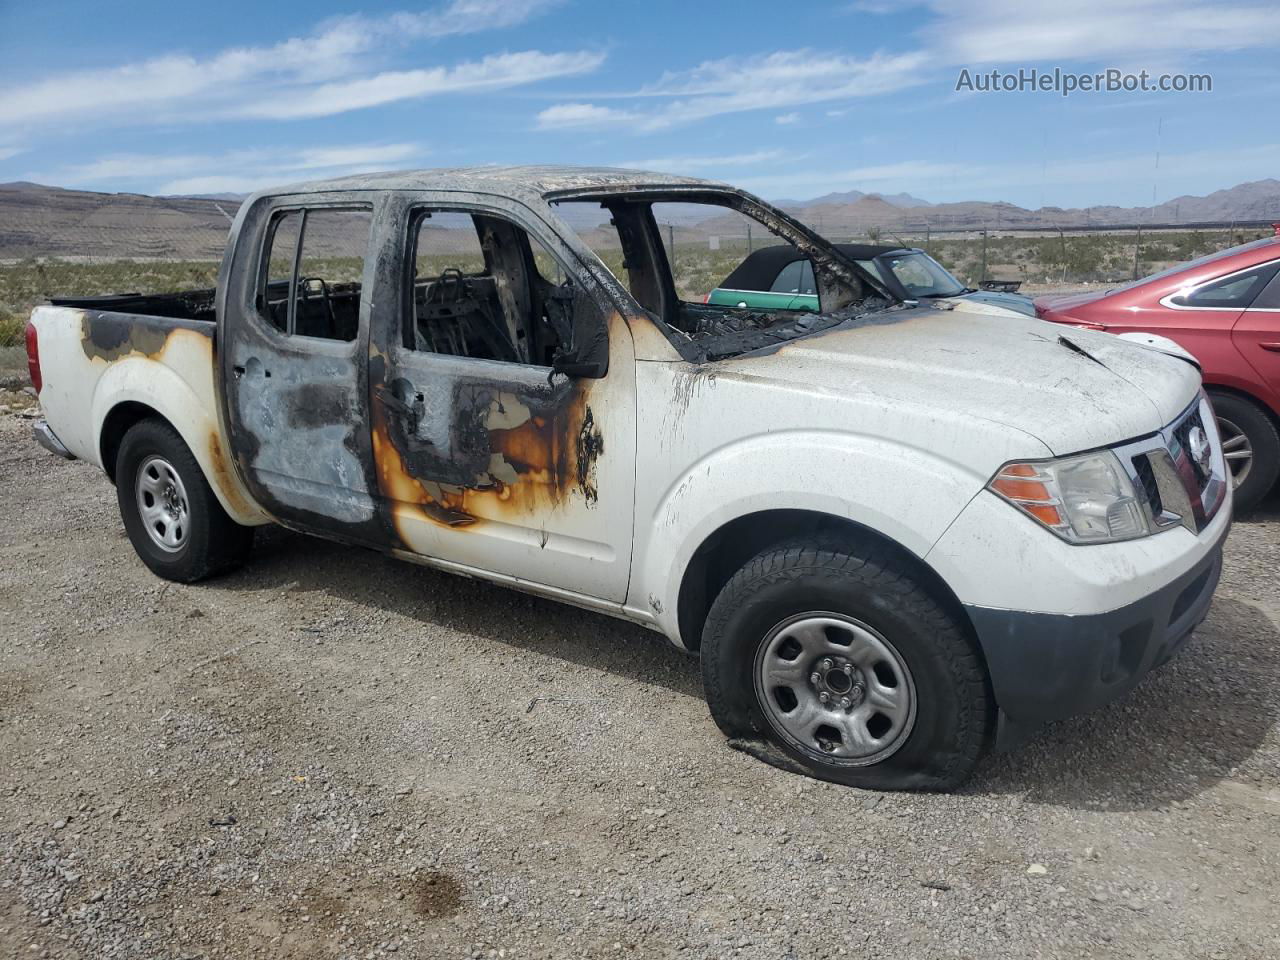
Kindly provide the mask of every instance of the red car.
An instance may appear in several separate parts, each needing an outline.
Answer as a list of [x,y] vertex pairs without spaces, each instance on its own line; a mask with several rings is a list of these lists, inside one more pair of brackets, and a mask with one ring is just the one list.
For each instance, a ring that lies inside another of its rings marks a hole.
[[1034,302],[1037,315],[1049,321],[1115,333],[1142,332],[1167,337],[1191,353],[1202,366],[1205,385],[1217,414],[1225,455],[1233,475],[1236,509],[1244,510],[1256,504],[1273,488],[1280,470],[1280,224],[1276,235],[1210,255],[1110,291],[1063,297],[1041,297]]

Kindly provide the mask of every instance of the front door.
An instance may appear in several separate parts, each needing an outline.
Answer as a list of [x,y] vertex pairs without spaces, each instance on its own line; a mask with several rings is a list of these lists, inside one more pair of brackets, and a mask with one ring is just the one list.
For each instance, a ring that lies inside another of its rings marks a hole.
[[367,369],[370,271],[365,268],[371,241],[372,206],[309,194],[299,206],[277,197],[248,212],[240,236],[265,238],[264,244],[244,244],[228,277],[235,278],[223,301],[219,351],[228,435],[239,471],[251,494],[277,520],[300,529],[383,547],[387,536],[378,512],[369,421]]
[[[630,332],[617,309],[549,228],[521,208],[506,202],[501,207],[424,195],[404,201],[394,221],[404,240],[385,249],[401,251],[401,295],[397,310],[377,312],[370,361],[373,448],[383,512],[400,547],[409,552],[538,584],[620,602],[626,596],[631,545],[635,458],[634,365]],[[573,328],[608,336],[608,373],[600,379],[551,376],[551,358],[569,343]]]

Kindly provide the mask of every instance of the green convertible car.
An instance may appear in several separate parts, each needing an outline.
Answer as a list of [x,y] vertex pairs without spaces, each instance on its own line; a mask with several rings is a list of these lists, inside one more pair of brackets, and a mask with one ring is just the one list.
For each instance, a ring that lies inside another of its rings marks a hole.
[[[878,277],[903,300],[927,299],[948,301],[957,311],[1035,316],[1032,298],[1020,294],[968,288],[922,249],[866,244],[836,244],[838,250]],[[789,245],[774,245],[755,250],[706,297],[706,303],[743,308],[818,310],[818,299],[812,265],[797,249]]]

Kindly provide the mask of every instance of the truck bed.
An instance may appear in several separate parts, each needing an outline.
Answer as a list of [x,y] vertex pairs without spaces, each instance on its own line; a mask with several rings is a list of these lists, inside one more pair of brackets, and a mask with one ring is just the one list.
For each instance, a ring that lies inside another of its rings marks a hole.
[[214,344],[217,327],[213,321],[212,290],[150,297],[133,294],[84,298],[60,298],[32,313],[44,383],[40,398],[48,427],[69,454],[114,472],[115,445],[124,426],[143,415],[162,415],[178,431],[199,462],[218,499],[233,518],[242,523],[261,523],[266,516],[252,503],[236,476],[220,431],[215,387]]
[[125,293],[87,297],[57,297],[49,299],[52,306],[71,307],[95,311],[196,321],[215,321],[215,289],[199,289],[188,291],[160,294]]

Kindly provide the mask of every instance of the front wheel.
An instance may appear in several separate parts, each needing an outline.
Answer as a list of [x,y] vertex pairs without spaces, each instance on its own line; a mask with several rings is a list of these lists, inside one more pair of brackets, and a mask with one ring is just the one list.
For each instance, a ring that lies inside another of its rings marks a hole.
[[221,507],[192,452],[171,425],[157,419],[147,419],[131,427],[119,445],[115,473],[118,503],[126,531],[139,557],[159,577],[188,584],[242,564],[252,545],[253,530],[235,523]]
[[704,630],[701,654],[704,681],[713,718],[728,736],[751,739],[763,736],[811,775],[843,784],[876,789],[953,789],[968,777],[987,746],[994,726],[994,707],[983,662],[962,625],[929,592],[906,560],[878,547],[795,541],[763,551],[732,577],[712,605]]
[[1264,410],[1249,400],[1229,393],[1211,392],[1210,396],[1221,438],[1223,452],[1234,489],[1234,503],[1236,511],[1245,512],[1257,505],[1275,484],[1280,472],[1280,441],[1275,424]]

